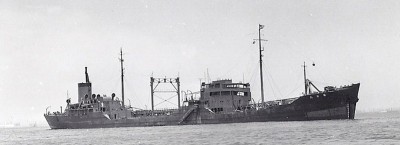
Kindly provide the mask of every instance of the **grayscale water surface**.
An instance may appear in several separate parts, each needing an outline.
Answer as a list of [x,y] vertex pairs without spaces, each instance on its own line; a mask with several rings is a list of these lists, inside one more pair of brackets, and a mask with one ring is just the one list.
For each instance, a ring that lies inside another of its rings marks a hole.
[[93,129],[73,129],[51,130],[47,127],[23,128],[4,128],[0,129],[0,144],[177,144],[274,144],[400,144],[400,112],[391,112],[387,113],[382,113],[364,114],[358,115],[357,120],[342,120],[308,121],[278,122],[245,123],[225,124],[203,125],[173,126],[151,127],[113,128]]

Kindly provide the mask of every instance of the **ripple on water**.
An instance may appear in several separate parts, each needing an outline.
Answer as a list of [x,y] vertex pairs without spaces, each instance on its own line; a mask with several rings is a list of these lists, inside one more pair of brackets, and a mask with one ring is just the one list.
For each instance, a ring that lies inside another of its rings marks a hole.
[[397,144],[400,140],[400,117],[395,117],[391,116],[386,118],[381,115],[375,118],[370,116],[354,120],[304,121],[278,122],[235,123],[231,124],[196,125],[180,126],[137,127],[123,128],[84,129],[49,130],[48,127],[26,128],[14,128],[0,129],[0,144],[189,144],[231,144],[235,145],[250,144],[348,144]]

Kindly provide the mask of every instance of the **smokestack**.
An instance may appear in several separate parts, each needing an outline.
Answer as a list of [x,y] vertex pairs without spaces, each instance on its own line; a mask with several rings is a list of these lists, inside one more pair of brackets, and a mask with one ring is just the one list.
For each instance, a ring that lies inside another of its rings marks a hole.
[[89,76],[87,72],[87,67],[85,67],[85,72],[86,82],[80,83],[78,83],[78,102],[80,102],[87,99],[92,95],[91,84],[89,80]]
[[85,67],[85,73],[86,79],[86,83],[90,83],[89,78],[89,76],[87,72],[87,67]]

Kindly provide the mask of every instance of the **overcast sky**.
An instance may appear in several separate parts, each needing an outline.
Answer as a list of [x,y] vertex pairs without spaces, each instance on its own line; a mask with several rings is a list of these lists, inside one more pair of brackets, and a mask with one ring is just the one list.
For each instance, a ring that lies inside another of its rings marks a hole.
[[[5,0],[0,3],[0,123],[7,121],[35,121],[44,122],[43,114],[47,106],[52,106],[51,111],[58,111],[62,105],[64,109],[68,91],[73,102],[77,101],[77,83],[84,82],[84,67],[87,66],[93,88],[93,93],[109,95],[114,92],[120,97],[120,68],[118,58],[120,47],[124,50],[126,77],[126,98],[131,100],[132,105],[139,108],[150,108],[150,76],[159,77],[181,77],[181,90],[199,91],[200,78],[203,80],[208,68],[211,80],[224,79],[232,79],[236,82],[242,81],[249,82],[252,86],[252,96],[256,101],[260,99],[260,87],[258,63],[258,45],[251,42],[258,37],[258,24],[263,24],[262,38],[269,41],[264,43],[264,66],[265,94],[266,100],[297,97],[303,92],[302,63],[306,61],[308,77],[321,89],[327,85],[338,86],[361,82],[357,110],[370,110],[384,108],[397,108],[400,103],[399,83],[400,79],[400,1],[343,1],[339,0],[331,1],[212,1],[125,1],[121,0],[105,1],[25,1]],[[174,94],[159,94],[158,97],[167,99]],[[171,103],[165,103],[156,107],[171,107]],[[163,101],[156,97],[155,104]],[[175,97],[171,102],[176,103]]]

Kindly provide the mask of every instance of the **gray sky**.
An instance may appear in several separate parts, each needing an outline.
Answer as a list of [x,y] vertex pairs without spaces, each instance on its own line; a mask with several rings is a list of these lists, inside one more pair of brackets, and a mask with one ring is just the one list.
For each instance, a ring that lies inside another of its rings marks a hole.
[[[207,67],[212,80],[230,78],[238,82],[243,80],[252,84],[252,95],[255,100],[260,100],[260,92],[258,62],[258,45],[252,44],[252,40],[257,38],[258,24],[263,24],[262,37],[270,41],[263,43],[265,50],[264,55],[266,100],[296,97],[300,95],[303,90],[302,70],[301,66],[304,60],[309,66],[307,72],[310,79],[321,88],[327,85],[338,86],[361,82],[359,97],[358,110],[367,110],[383,108],[396,108],[400,102],[398,91],[400,79],[400,62],[398,58],[400,54],[400,1],[394,1],[227,1],[124,1],[120,0],[108,1],[23,1],[0,1],[0,123],[12,120],[44,122],[43,114],[47,106],[52,106],[52,111],[58,111],[60,105],[64,107],[68,92],[74,103],[77,99],[77,83],[84,81],[84,67],[87,66],[94,93],[109,95],[114,92],[120,96],[120,71],[118,59],[119,49],[123,46],[126,71],[126,98],[131,100],[133,106],[141,108],[150,107],[150,77],[152,73],[156,77],[181,77],[182,90],[199,91],[199,79],[204,77]],[[172,95],[158,95],[167,98]],[[314,61],[316,66],[310,67]]]

